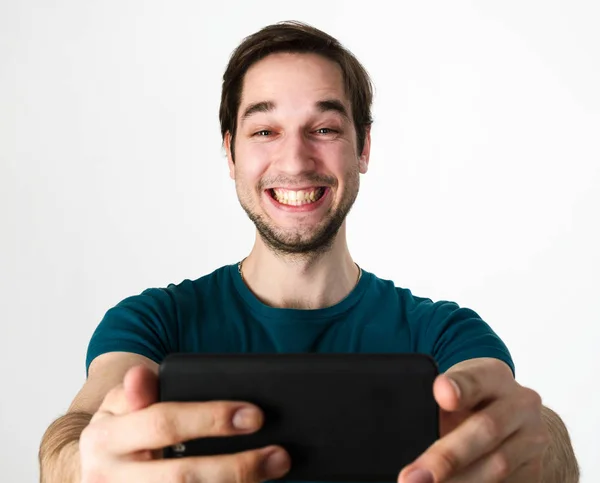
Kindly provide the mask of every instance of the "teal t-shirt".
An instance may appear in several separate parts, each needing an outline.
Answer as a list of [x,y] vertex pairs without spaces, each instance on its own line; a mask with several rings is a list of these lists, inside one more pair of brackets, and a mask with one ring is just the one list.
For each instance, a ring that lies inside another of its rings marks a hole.
[[151,288],[138,295],[127,298],[109,310],[93,334],[87,351],[86,371],[95,357],[105,352],[122,351],[141,354],[159,363],[171,352],[224,353],[423,353],[433,356],[441,373],[460,361],[480,357],[493,357],[506,362],[514,373],[514,366],[509,351],[503,342],[475,312],[448,301],[433,302],[429,299],[414,296],[408,289],[398,288],[393,282],[381,279],[364,270],[358,284],[346,298],[332,307],[312,310],[283,309],[270,307],[260,302],[246,286],[234,264],[223,267],[195,281],[186,280],[177,285],[170,285],[166,288]]
[[108,311],[91,337],[86,358],[86,372],[94,358],[103,353],[117,351],[137,353],[159,363],[171,352],[224,353],[424,353],[432,356],[442,373],[460,361],[480,357],[493,357],[506,362],[514,373],[514,365],[507,347],[488,325],[472,310],[460,307],[454,302],[432,300],[415,296],[407,289],[396,287],[393,282],[381,279],[364,270],[358,284],[344,300],[331,307],[311,310],[273,308],[260,302],[244,283],[237,269],[237,264],[222,267],[194,281],[186,280],[177,285],[172,284],[165,288],[152,288],[122,301]]

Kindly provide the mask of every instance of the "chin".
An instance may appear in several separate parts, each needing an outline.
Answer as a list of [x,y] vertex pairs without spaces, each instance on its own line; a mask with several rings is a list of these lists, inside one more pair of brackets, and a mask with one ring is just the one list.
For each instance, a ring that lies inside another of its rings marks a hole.
[[[311,217],[310,213],[290,213],[289,217],[282,211],[277,210],[284,218],[287,223],[277,223],[270,215],[271,210],[261,204],[265,201],[272,202],[267,200],[261,199],[252,207],[240,200],[241,205],[247,215],[254,224],[263,242],[274,251],[283,254],[309,255],[321,253],[329,250],[335,241],[344,221],[354,202],[355,196],[352,196],[338,207],[330,206],[324,209],[321,216],[315,216],[310,228],[300,230],[292,224],[294,217],[300,216],[299,221],[306,216]],[[312,215],[319,215],[315,211]],[[330,198],[329,203],[334,202]]]
[[325,225],[321,225],[310,233],[300,233],[297,231],[283,229],[270,224],[258,223],[254,223],[264,243],[275,251],[287,254],[309,254],[325,252],[329,250],[335,241],[340,225],[331,218]]

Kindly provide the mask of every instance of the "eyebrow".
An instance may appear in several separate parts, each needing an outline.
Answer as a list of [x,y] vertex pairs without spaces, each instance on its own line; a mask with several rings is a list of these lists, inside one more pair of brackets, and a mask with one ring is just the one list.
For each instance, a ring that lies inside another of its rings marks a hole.
[[263,112],[268,112],[275,109],[275,103],[270,101],[263,101],[251,104],[245,109],[245,110],[241,118],[241,123],[256,113]]
[[[316,106],[320,112],[336,112],[342,115],[345,119],[349,120],[349,116],[346,108],[342,102],[338,99],[333,98],[317,101]],[[276,106],[274,102],[270,101],[262,101],[251,104],[245,109],[240,121],[243,122],[256,113],[265,113],[274,110]]]
[[342,102],[338,99],[325,99],[327,100],[318,101],[316,104],[318,108],[321,112],[326,112],[331,111],[336,112],[342,115],[345,119],[349,120],[349,116],[347,110]]

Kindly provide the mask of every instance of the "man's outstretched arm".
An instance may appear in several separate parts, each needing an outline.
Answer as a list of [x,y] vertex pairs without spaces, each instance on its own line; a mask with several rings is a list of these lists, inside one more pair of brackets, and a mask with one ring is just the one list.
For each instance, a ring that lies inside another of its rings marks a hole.
[[72,403],[67,413],[53,422],[46,431],[42,439],[39,450],[40,479],[41,483],[79,483],[80,477],[79,439],[83,431],[88,425],[108,391],[121,382],[125,374],[130,367],[139,364],[147,366],[154,372],[158,372],[158,364],[140,355],[121,352],[102,354],[96,358],[90,366],[87,381]]
[[402,470],[398,479],[398,483],[411,483],[416,482],[439,483],[449,481],[476,481],[482,483],[505,481],[512,483],[577,483],[579,479],[579,470],[565,425],[554,411],[542,406],[540,395],[516,382],[508,365],[495,358],[479,358],[460,362],[438,377],[434,384],[434,395],[440,406],[440,438],[412,463]]

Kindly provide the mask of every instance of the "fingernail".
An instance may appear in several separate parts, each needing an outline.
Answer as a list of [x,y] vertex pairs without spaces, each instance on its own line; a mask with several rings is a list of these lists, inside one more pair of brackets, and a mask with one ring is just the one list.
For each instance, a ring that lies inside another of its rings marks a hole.
[[407,475],[405,482],[408,483],[434,483],[434,479],[432,474],[430,471],[422,469],[416,469]]
[[289,469],[290,463],[289,458],[286,452],[278,449],[269,454],[266,459],[264,465],[265,471],[267,477],[272,478],[283,476]]
[[456,381],[455,381],[451,378],[449,378],[449,380],[455,391],[458,399],[459,397],[460,399],[461,393],[460,388],[457,383]]
[[253,408],[246,407],[239,410],[235,413],[232,422],[235,428],[242,430],[249,430],[253,429],[258,428],[259,424],[259,415],[258,411]]

